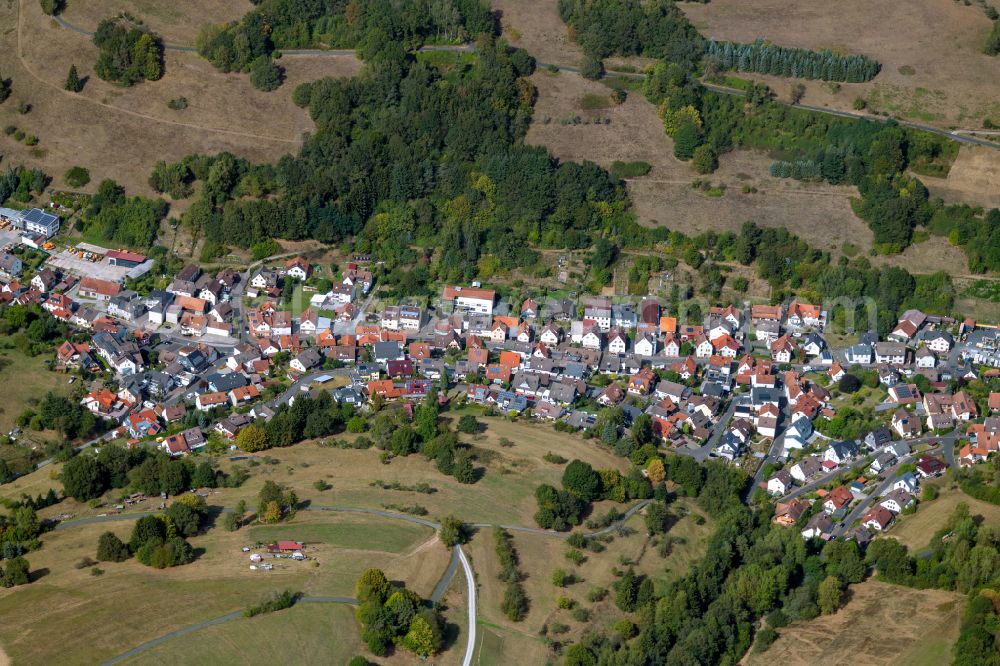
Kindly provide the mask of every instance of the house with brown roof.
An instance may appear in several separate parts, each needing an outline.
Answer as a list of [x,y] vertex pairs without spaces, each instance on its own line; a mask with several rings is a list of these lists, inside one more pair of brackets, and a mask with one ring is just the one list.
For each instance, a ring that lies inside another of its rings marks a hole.
[[849,506],[853,499],[853,495],[847,486],[838,486],[831,491],[823,504],[824,511],[831,514],[835,513]]
[[870,509],[862,516],[861,523],[864,526],[877,531],[882,531],[888,528],[891,524],[893,520],[893,513],[881,505]]
[[792,526],[796,524],[801,517],[808,509],[810,505],[807,501],[797,499],[787,503],[778,502],[775,507],[774,523],[784,526]]

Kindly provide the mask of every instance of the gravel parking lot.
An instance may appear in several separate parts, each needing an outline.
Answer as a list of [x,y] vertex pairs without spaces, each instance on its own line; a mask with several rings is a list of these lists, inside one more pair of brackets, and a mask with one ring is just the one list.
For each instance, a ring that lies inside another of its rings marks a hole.
[[48,265],[82,276],[94,277],[99,279],[116,282],[124,279],[130,268],[110,265],[106,258],[98,262],[92,262],[82,259],[67,250],[63,250],[57,254],[53,254],[48,261]]

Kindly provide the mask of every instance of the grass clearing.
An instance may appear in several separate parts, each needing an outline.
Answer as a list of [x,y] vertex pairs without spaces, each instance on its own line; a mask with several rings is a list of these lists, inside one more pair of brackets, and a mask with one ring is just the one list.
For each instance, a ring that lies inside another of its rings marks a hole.
[[[846,605],[833,615],[823,616],[808,622],[795,623],[778,631],[779,639],[763,654],[749,653],[742,662],[748,666],[764,666],[777,663],[792,666],[808,666],[816,663],[869,665],[882,664],[933,664],[947,663],[951,645],[957,637],[964,596],[957,593],[939,590],[917,590],[869,580],[849,587]],[[944,661],[929,661],[930,655],[945,655]]]
[[329,516],[323,515],[323,524],[295,524],[265,525],[250,527],[249,534],[252,539],[264,542],[272,542],[280,539],[295,540],[309,545],[319,543],[344,548],[379,551],[390,553],[399,553],[405,550],[418,540],[429,538],[433,531],[429,528],[410,523],[387,521],[376,530],[372,530],[372,521],[366,517],[356,518],[334,514]]
[[968,504],[971,516],[982,516],[986,524],[995,525],[1000,524],[1000,507],[968,496],[958,488],[942,483],[939,486],[940,495],[936,499],[929,502],[921,502],[915,514],[899,516],[896,524],[888,534],[908,546],[911,551],[915,552],[926,547],[935,533],[944,527],[957,505],[962,502]]
[[232,666],[283,662],[345,664],[354,655],[368,653],[361,641],[353,607],[335,604],[300,603],[289,609],[252,618],[241,618],[218,625],[205,628],[159,645],[122,663],[137,665],[166,665],[207,663]]
[[582,51],[578,45],[569,39],[566,25],[562,21],[558,11],[558,4],[556,0],[492,0],[490,4],[500,14],[503,35],[511,45],[525,49],[541,63],[561,65],[577,65],[583,58]]
[[[673,158],[673,141],[666,135],[656,109],[637,93],[630,93],[623,104],[607,109],[580,112],[578,100],[589,94],[606,95],[606,86],[565,71],[555,78],[540,72],[531,77],[539,92],[533,121],[526,138],[528,144],[544,145],[559,159],[569,161],[590,160],[610,169],[614,162],[644,161],[652,166],[650,174],[628,180],[628,187],[639,222],[646,225],[666,226],[689,233],[737,231],[749,219],[763,226],[787,228],[817,248],[838,254],[846,237],[863,253],[872,246],[872,231],[852,212],[850,198],[857,195],[856,188],[775,178],[769,175],[770,156],[740,150],[721,155],[719,169],[709,176],[713,184],[728,186],[724,196],[709,196],[689,186],[696,175],[690,165]],[[586,120],[609,119],[611,123],[567,124],[543,121],[546,117],[556,120],[577,115]]]

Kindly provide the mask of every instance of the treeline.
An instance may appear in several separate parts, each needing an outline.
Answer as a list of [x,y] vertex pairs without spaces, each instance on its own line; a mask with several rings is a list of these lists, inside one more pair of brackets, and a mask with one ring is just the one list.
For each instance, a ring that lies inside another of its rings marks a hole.
[[817,51],[806,49],[780,46],[761,39],[748,44],[710,40],[706,46],[706,53],[717,58],[722,69],[766,74],[787,77],[858,83],[872,80],[880,72],[880,62],[859,54],[838,54],[829,50]]
[[385,48],[414,49],[429,41],[466,42],[480,33],[495,34],[496,26],[488,4],[478,0],[417,0],[401,4],[390,0],[319,0],[312,2],[300,0],[265,0],[238,22],[222,25],[205,25],[199,33],[196,44],[197,52],[222,71],[246,71],[262,59],[269,59],[275,50],[297,48],[357,48],[364,59]]
[[236,443],[242,451],[257,452],[276,447],[287,447],[307,439],[322,437],[341,430],[346,420],[354,411],[350,405],[339,405],[334,402],[329,392],[323,390],[314,397],[297,397],[290,407],[284,404],[280,405],[271,419],[263,425],[255,423],[248,425],[237,435]]
[[93,42],[100,51],[95,66],[95,72],[101,79],[128,86],[147,80],[159,80],[163,73],[163,46],[159,39],[148,30],[135,25],[130,20],[123,18],[111,18],[100,21],[93,36]]
[[205,461],[197,464],[189,458],[174,459],[162,452],[141,448],[130,449],[119,445],[108,444],[101,447],[97,455],[82,454],[72,458],[62,467],[61,476],[65,495],[80,501],[86,501],[99,497],[110,489],[130,489],[149,495],[167,494],[174,495],[194,487],[238,487],[248,477],[244,470],[237,468],[228,474],[216,469],[211,462]]
[[498,579],[506,584],[504,595],[501,604],[501,610],[508,619],[516,622],[521,620],[526,616],[530,606],[530,602],[525,592],[522,584],[523,574],[519,568],[519,559],[510,533],[501,527],[495,527],[493,531],[495,546],[495,551],[500,564],[500,570],[497,575]]
[[29,408],[17,416],[17,424],[22,427],[29,427],[34,431],[54,430],[60,433],[68,440],[87,438],[107,429],[108,424],[78,403],[66,397],[49,392],[33,408]]
[[682,158],[690,158],[699,147],[707,146],[717,155],[737,147],[782,151],[816,163],[823,177],[830,182],[857,185],[862,198],[855,210],[870,226],[878,246],[884,251],[900,251],[910,243],[915,227],[927,223],[941,203],[930,200],[926,187],[917,179],[906,174],[911,165],[931,163],[947,152],[946,138],[900,127],[894,122],[881,123],[836,117],[788,107],[774,101],[769,90],[763,86],[752,86],[745,97],[711,93],[693,78],[693,71],[674,63],[659,63],[650,70],[644,83],[644,91],[648,99],[659,106],[667,131],[675,140],[675,153]]
[[695,65],[704,51],[705,41],[672,0],[559,0],[559,10],[563,21],[569,25],[571,38],[578,42],[588,55],[598,58],[604,58],[616,54],[626,56],[642,55]]
[[123,188],[112,180],[106,179],[100,183],[97,193],[92,196],[82,218],[82,228],[89,233],[93,233],[108,241],[125,246],[137,248],[149,248],[156,238],[160,223],[167,213],[168,209],[167,203],[161,199],[149,199],[139,196],[127,197]]
[[970,515],[969,505],[963,502],[957,505],[945,525],[931,539],[928,550],[922,551],[919,557],[910,556],[906,546],[894,539],[877,539],[867,546],[866,560],[876,567],[878,578],[890,583],[920,588],[939,588],[967,593],[1000,585],[1000,538],[992,527],[981,524],[981,518]]

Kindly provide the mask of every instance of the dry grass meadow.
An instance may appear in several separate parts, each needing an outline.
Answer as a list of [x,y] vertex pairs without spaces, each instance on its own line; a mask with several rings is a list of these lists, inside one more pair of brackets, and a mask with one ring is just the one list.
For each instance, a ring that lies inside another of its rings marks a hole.
[[[860,0],[832,3],[810,0],[790,4],[774,0],[717,0],[709,4],[685,3],[681,8],[707,37],[745,42],[764,37],[786,46],[866,54],[882,62],[882,71],[873,81],[863,84],[842,84],[837,91],[821,82],[806,82],[805,103],[850,111],[853,100],[860,95],[869,101],[869,109],[942,126],[979,127],[984,117],[1000,113],[1000,80],[996,76],[996,61],[981,52],[991,24],[979,5],[968,6],[948,0],[920,0],[908,3],[870,3]],[[790,84],[773,82],[779,94],[787,94]]]
[[[272,161],[298,148],[302,134],[314,127],[306,111],[292,105],[291,94],[297,84],[326,76],[346,76],[357,72],[361,65],[354,57],[330,58],[285,57],[281,63],[286,69],[286,83],[275,92],[265,93],[252,88],[246,75],[220,73],[195,54],[167,51],[164,79],[124,89],[93,76],[96,49],[87,37],[58,26],[31,0],[3,0],[0,4],[0,25],[7,26],[0,35],[0,71],[13,80],[13,96],[0,107],[0,125],[12,124],[39,137],[39,144],[32,149],[4,136],[0,141],[0,149],[9,163],[43,167],[54,179],[53,186],[63,186],[62,175],[70,165],[90,168],[93,188],[103,178],[114,178],[134,193],[150,193],[146,180],[156,160],[175,160],[194,152],[210,153],[226,151],[257,161]],[[227,3],[209,2],[207,8],[188,0],[160,8],[160,3],[136,0],[101,10],[71,2],[66,18],[92,30],[100,18],[125,8],[144,19],[153,30],[170,40],[192,41],[201,22],[191,16],[214,20],[237,14]],[[66,74],[72,63],[88,81],[79,95],[63,91]],[[178,112],[167,108],[167,101],[182,96],[188,100],[189,107]],[[28,115],[18,115],[17,106],[24,101],[33,107]]]
[[796,623],[779,630],[779,639],[763,654],[750,653],[742,662],[748,666],[779,664],[790,666],[810,666],[814,664],[851,664],[855,666],[931,666],[950,662],[950,646],[957,637],[964,596],[957,593],[939,590],[918,590],[872,581],[850,586],[846,605],[834,614],[803,623]]
[[247,0],[176,0],[166,3],[156,0],[107,0],[100,2],[69,2],[61,15],[67,22],[90,31],[103,19],[126,12],[145,23],[168,44],[190,45],[194,43],[201,26],[207,23],[223,23],[238,20],[255,6]]
[[921,502],[915,514],[900,517],[897,523],[888,534],[903,543],[913,552],[926,547],[935,533],[944,528],[957,505],[964,502],[969,506],[970,516],[981,516],[985,525],[1000,525],[1000,507],[969,496],[956,487],[941,484],[939,497],[929,502]]
[[[749,219],[763,226],[786,227],[817,247],[838,252],[846,240],[867,251],[873,239],[867,225],[853,214],[849,198],[857,193],[854,188],[809,184],[769,176],[769,156],[740,150],[721,156],[719,171],[701,179],[726,186],[722,196],[712,197],[690,185],[698,177],[689,165],[674,158],[671,138],[667,137],[655,109],[637,92],[630,92],[624,105],[586,110],[584,100],[609,95],[609,87],[568,72],[553,74],[542,71],[531,77],[539,93],[533,121],[526,140],[530,144],[545,145],[561,160],[590,160],[608,168],[613,161],[647,161],[653,168],[648,175],[627,181],[639,221],[651,225],[662,225],[692,234],[708,231],[735,231]],[[577,115],[585,122],[574,124],[562,122]],[[743,186],[758,188],[755,194],[743,194]],[[610,124],[594,122],[610,118]]]
[[569,39],[566,26],[559,15],[557,0],[492,0],[491,5],[500,15],[503,36],[514,46],[523,48],[540,62],[559,65],[577,65],[582,58],[582,52],[578,45]]
[[[667,535],[685,540],[666,558],[661,558],[647,536],[641,515],[635,516],[626,523],[631,532],[628,536],[615,535],[603,553],[586,552],[587,560],[578,567],[564,557],[569,548],[563,540],[512,531],[530,605],[529,614],[520,622],[510,622],[499,609],[506,585],[494,576],[499,567],[494,550],[494,539],[491,530],[481,530],[466,549],[476,565],[480,587],[479,620],[481,631],[479,657],[483,664],[544,663],[551,655],[537,636],[543,625],[564,624],[571,629],[555,638],[574,641],[585,631],[611,632],[613,623],[622,616],[614,606],[612,584],[617,579],[611,569],[633,566],[637,572],[651,577],[657,585],[685,573],[690,565],[702,556],[713,528],[709,520],[698,526],[693,516],[701,513],[687,500],[679,500],[676,506],[684,506],[693,511],[672,526]],[[576,605],[589,610],[589,618],[584,622],[573,619],[569,610],[557,608],[557,598],[561,596],[569,597]],[[573,575],[578,581],[558,589],[551,582],[552,571],[560,567]],[[608,589],[608,595],[600,602],[588,602],[587,593],[594,588]]]
[[986,208],[1000,207],[1000,150],[977,146],[962,145],[958,155],[952,165],[946,178],[919,177],[932,194],[941,197],[948,202],[963,203],[982,206]]

